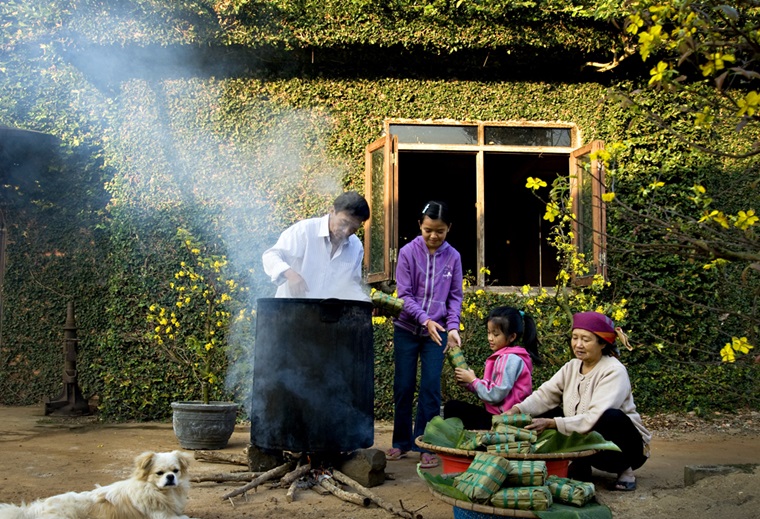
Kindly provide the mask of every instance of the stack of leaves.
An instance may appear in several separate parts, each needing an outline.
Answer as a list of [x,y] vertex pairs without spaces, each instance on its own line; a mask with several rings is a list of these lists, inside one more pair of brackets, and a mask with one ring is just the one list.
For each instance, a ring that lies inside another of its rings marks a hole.
[[[565,505],[554,498],[550,489],[547,485],[516,486],[511,483],[512,474],[508,474],[501,487],[491,494],[488,502],[491,506],[514,509],[529,510],[533,512],[542,519],[566,519],[582,517],[586,519],[612,519],[612,514],[609,508],[592,500],[581,507]],[[422,471],[419,464],[417,470],[419,477],[425,481],[436,493],[463,502],[479,502],[467,495],[460,487],[459,481],[465,473],[457,477],[450,475],[435,475]],[[474,489],[472,484],[462,487],[469,492]],[[528,469],[529,465],[522,465],[522,470],[528,472],[533,469]],[[525,481],[525,474],[521,474],[518,479]],[[481,485],[478,490],[482,491],[485,485]],[[552,476],[546,478],[547,484]],[[488,456],[484,452],[481,456]],[[510,468],[512,463],[510,459]]]
[[455,487],[468,497],[471,502],[487,502],[496,491],[500,489],[507,478],[509,470],[509,462],[505,458],[484,453],[478,453],[475,457],[466,471],[455,478]]
[[546,484],[553,498],[559,502],[576,506],[581,507],[585,505],[595,497],[595,487],[593,483],[589,482],[583,482],[567,478],[563,478],[553,475],[546,478]]
[[606,450],[621,451],[615,444],[606,440],[598,433],[594,431],[584,434],[573,432],[569,436],[561,434],[555,429],[546,429],[539,435],[532,431],[513,424],[519,423],[527,426],[526,420],[530,419],[529,415],[494,415],[492,422],[492,431],[466,431],[460,418],[447,418],[435,417],[427,424],[422,441],[436,446],[471,451],[483,450],[500,454],[517,454],[534,453],[538,454],[567,453],[589,450]]
[[544,485],[547,479],[547,467],[545,461],[537,460],[509,460],[509,469],[507,479],[508,486],[540,486]]
[[490,502],[494,507],[512,509],[525,510],[544,511],[551,507],[553,503],[552,496],[547,486],[525,486],[523,487],[509,487],[501,489],[492,496]]
[[542,518],[572,516],[574,506],[583,507],[584,517],[610,519],[611,513],[608,508],[592,501],[595,493],[593,484],[547,475],[546,462],[539,460],[509,460],[492,452],[501,449],[509,449],[511,444],[527,444],[534,453],[567,453],[588,450],[620,450],[615,444],[607,441],[598,433],[564,435],[553,429],[549,429],[536,436],[535,432],[522,428],[531,422],[530,415],[497,415],[492,418],[492,431],[466,431],[460,419],[435,417],[426,427],[423,441],[436,446],[469,451],[487,449],[488,452],[478,452],[466,472],[454,478],[443,476],[433,476],[418,469],[418,474],[437,492],[460,501],[483,503],[489,503],[494,507],[534,511]]

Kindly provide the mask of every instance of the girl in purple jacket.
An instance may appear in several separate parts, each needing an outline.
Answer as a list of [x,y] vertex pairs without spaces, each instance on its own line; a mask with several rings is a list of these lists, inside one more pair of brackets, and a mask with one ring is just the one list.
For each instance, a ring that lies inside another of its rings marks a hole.
[[[396,276],[398,297],[404,300],[403,310],[394,321],[394,353],[395,363],[394,386],[394,425],[392,447],[386,454],[386,459],[395,460],[405,457],[410,450],[421,451],[414,443],[414,438],[422,435],[428,422],[440,413],[441,399],[441,376],[445,351],[448,344],[460,346],[459,326],[463,291],[461,256],[446,240],[451,224],[447,206],[441,202],[431,201],[424,206],[418,222],[422,234],[400,249],[396,270]],[[420,458],[423,469],[438,466],[438,458],[429,452],[421,452]],[[421,367],[416,417],[413,424],[412,419],[418,359]]]
[[492,309],[487,318],[488,340],[492,353],[485,362],[484,375],[478,379],[472,369],[455,368],[455,375],[458,383],[475,394],[486,406],[480,406],[456,400],[447,402],[444,407],[444,418],[457,417],[462,419],[465,429],[474,430],[490,429],[492,415],[501,414],[511,409],[514,405],[523,401],[532,391],[532,374],[534,362],[538,363],[538,346],[535,320],[529,315],[510,306],[503,306]]

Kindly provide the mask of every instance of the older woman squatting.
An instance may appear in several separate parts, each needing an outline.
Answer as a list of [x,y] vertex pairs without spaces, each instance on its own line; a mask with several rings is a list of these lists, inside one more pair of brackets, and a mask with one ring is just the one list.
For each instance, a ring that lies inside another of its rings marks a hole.
[[524,413],[534,416],[533,422],[525,428],[534,430],[539,434],[550,427],[565,435],[575,432],[584,434],[593,430],[618,446],[622,451],[601,451],[591,456],[572,461],[569,473],[571,478],[590,481],[592,467],[618,475],[612,490],[630,491],[636,488],[635,470],[642,466],[649,456],[650,433],[644,425],[634,403],[630,381],[626,368],[618,359],[619,353],[614,341],[618,338],[630,349],[627,339],[620,328],[616,328],[612,320],[597,311],[574,314],[571,344],[575,358],[569,361],[553,376],[522,402],[512,407],[507,414]]

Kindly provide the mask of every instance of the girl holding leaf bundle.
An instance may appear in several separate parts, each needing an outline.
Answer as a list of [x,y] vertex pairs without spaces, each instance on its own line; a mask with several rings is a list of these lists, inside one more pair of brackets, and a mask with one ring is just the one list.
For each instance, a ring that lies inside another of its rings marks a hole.
[[[394,320],[394,414],[393,445],[386,453],[387,460],[397,460],[406,456],[409,450],[420,450],[421,468],[437,467],[439,461],[433,453],[422,451],[414,445],[414,438],[422,435],[429,421],[440,414],[441,396],[441,377],[445,351],[449,345],[460,346],[459,326],[463,291],[461,258],[459,252],[445,241],[452,224],[447,206],[441,202],[429,201],[423,209],[418,220],[421,234],[400,249],[396,271],[398,297],[405,301],[400,315]],[[412,423],[414,395],[417,382],[417,366],[419,361],[420,367],[419,387],[416,417]]]
[[444,406],[444,418],[457,417],[461,419],[466,430],[490,429],[492,416],[504,413],[532,393],[532,374],[534,363],[538,362],[538,345],[535,321],[531,316],[513,307],[502,306],[492,309],[487,318],[488,338],[489,346],[493,353],[486,360],[483,377],[479,379],[472,369],[458,367],[454,370],[456,379],[459,384],[477,395],[484,405],[479,406],[466,402],[455,400],[447,402]]

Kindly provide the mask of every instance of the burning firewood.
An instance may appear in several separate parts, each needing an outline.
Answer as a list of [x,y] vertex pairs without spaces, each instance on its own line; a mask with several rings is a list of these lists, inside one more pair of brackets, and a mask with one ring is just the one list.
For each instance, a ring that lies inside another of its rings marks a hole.
[[332,482],[332,477],[325,475],[318,476],[320,486],[321,486],[337,497],[345,501],[350,502],[365,507],[369,506],[372,501],[370,498],[362,496],[356,493],[344,491]]
[[299,485],[299,481],[298,480],[294,480],[291,484],[286,494],[286,499],[288,503],[293,502],[295,493]]
[[280,486],[285,486],[297,481],[300,478],[307,474],[311,471],[311,464],[305,464],[286,474],[281,478],[280,482]]
[[415,512],[409,511],[405,509],[401,509],[387,502],[377,495],[351,478],[350,478],[338,470],[333,470],[332,475],[336,480],[351,487],[360,494],[368,498],[378,506],[396,515],[405,519],[421,519],[421,515],[416,515]]
[[250,481],[254,478],[261,476],[264,472],[249,472],[222,473],[197,475],[197,476],[191,478],[191,482],[207,482],[211,481],[220,483],[223,482],[246,482]]
[[292,462],[287,462],[262,474],[247,484],[222,496],[222,499],[228,499],[237,496],[257,487],[261,484],[272,479],[283,476],[291,470],[292,466]]

